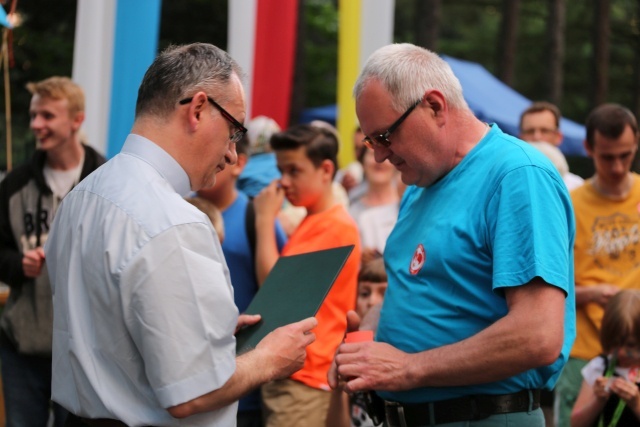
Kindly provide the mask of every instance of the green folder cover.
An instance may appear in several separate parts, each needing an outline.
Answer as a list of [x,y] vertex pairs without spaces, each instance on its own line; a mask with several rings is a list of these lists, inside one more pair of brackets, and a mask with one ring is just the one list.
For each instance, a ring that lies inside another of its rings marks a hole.
[[259,323],[244,328],[236,333],[236,343],[237,355],[255,347],[267,334],[279,327],[302,320],[315,315],[324,300],[353,249],[354,245],[353,245],[289,256],[280,257],[245,312],[247,314],[259,314],[263,317]]

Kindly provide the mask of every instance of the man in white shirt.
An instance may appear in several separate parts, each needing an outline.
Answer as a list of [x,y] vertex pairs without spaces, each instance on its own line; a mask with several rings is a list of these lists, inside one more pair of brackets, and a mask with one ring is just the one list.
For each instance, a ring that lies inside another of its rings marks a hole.
[[158,56],[145,75],[138,92],[135,124],[120,153],[73,190],[62,203],[46,247],[54,300],[53,377],[53,400],[93,425],[172,426],[235,426],[238,398],[267,381],[288,376],[303,366],[306,346],[314,341],[314,317],[273,331],[251,351],[236,357],[234,333],[237,327],[259,321],[257,316],[238,316],[227,266],[216,235],[206,215],[182,199],[187,193],[214,185],[215,174],[236,161],[235,143],[244,135],[245,102],[239,66],[227,53],[209,44],[198,43],[170,48]]
[[[520,131],[519,138],[527,142],[545,142],[557,147],[560,146],[563,140],[563,135],[559,128],[561,113],[557,106],[548,102],[540,101],[535,102],[522,113],[520,117]],[[566,170],[562,175],[563,180],[570,191],[582,185],[585,179]]]

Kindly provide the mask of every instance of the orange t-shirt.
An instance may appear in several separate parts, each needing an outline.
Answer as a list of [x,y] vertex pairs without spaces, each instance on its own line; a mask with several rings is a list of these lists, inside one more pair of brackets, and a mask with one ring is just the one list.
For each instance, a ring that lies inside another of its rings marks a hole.
[[359,235],[357,225],[342,205],[338,204],[323,212],[306,217],[290,237],[283,249],[281,255],[286,256],[349,245],[356,245],[316,315],[319,324],[314,330],[316,341],[307,347],[307,355],[303,368],[290,377],[313,388],[328,390],[327,374],[338,346],[343,339],[346,327],[346,311],[355,309],[357,290],[357,278],[359,270],[361,253]]

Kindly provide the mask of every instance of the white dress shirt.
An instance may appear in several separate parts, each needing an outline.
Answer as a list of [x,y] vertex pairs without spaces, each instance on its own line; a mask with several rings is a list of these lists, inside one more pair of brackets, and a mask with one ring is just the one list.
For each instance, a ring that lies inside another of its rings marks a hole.
[[227,267],[218,239],[206,215],[182,199],[190,190],[188,175],[171,156],[150,140],[130,134],[121,152],[75,187],[65,198],[55,219],[45,250],[53,291],[54,315],[52,399],[81,417],[118,419],[130,426],[235,426],[236,405],[180,420],[172,418],[166,408],[191,400],[221,387],[235,371],[235,339],[233,335],[238,316]]

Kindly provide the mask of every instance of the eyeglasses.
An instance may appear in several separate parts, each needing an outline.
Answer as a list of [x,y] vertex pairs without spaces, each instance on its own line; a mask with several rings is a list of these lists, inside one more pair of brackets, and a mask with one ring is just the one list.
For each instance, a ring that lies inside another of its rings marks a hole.
[[[218,109],[222,116],[234,126],[238,130],[232,134],[229,138],[231,142],[236,143],[240,141],[244,136],[247,132],[247,129],[228,112],[221,106],[210,97],[207,97],[207,99],[212,105]],[[189,103],[193,100],[193,96],[189,98],[186,98],[179,101],[179,105],[185,105]]]
[[550,135],[559,131],[558,130],[557,128],[553,129],[547,128],[529,128],[527,129],[522,129],[521,134],[530,136],[536,134],[534,133],[538,132],[542,135]]
[[388,147],[391,145],[391,141],[389,139],[390,135],[398,128],[414,109],[421,103],[422,99],[419,99],[405,111],[406,112],[390,126],[387,131],[381,134],[375,135],[371,137],[367,136],[363,139],[365,145],[373,150],[376,147]]

